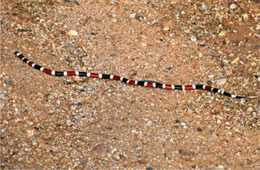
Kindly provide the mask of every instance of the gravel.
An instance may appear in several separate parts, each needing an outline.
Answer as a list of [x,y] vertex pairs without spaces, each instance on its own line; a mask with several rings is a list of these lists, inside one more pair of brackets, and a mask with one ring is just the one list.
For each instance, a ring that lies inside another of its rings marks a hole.
[[[69,168],[92,169],[120,169],[124,168],[147,169],[259,169],[259,115],[260,111],[259,100],[259,8],[259,1],[215,1],[211,0],[201,1],[186,0],[164,1],[135,1],[86,1],[76,0],[38,1],[28,0],[26,1],[0,1],[1,13],[0,20],[1,30],[1,71],[0,75],[1,85],[0,97],[1,121],[0,127],[1,155],[0,165],[2,169],[65,169]],[[242,101],[203,91],[171,91],[126,85],[119,82],[95,79],[67,77],[55,77],[49,76],[27,66],[14,56],[13,51],[19,51],[33,61],[45,67],[57,70],[78,70],[119,75],[138,80],[146,80],[174,84],[209,84],[233,93],[248,96],[247,100]]]

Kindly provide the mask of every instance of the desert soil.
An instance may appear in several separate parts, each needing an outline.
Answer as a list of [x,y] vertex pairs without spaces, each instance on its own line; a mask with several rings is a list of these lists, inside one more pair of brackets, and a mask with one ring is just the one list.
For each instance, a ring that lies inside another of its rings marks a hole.
[[[88,168],[101,169],[122,168],[157,169],[260,169],[259,146],[260,114],[259,93],[260,7],[259,0],[231,0],[227,1],[201,0],[128,0],[124,1],[114,0],[109,1],[81,0],[4,0],[0,2],[1,48],[1,89],[0,94],[1,124],[0,142],[1,168],[21,169],[38,168]],[[209,92],[196,90],[186,91],[173,91],[127,85],[116,81],[71,77],[55,77],[44,74],[28,66],[14,56],[14,51],[19,51],[31,60],[47,68],[58,70],[76,70],[119,75],[136,80],[150,80],[170,84],[206,84],[223,89],[234,94],[247,96],[246,100],[240,100]]]

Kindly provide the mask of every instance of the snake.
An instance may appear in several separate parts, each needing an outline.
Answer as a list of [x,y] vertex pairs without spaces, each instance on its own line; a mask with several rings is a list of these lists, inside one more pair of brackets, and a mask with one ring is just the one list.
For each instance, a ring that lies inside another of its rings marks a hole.
[[119,81],[126,84],[153,88],[159,88],[169,90],[202,90],[209,91],[215,93],[222,94],[222,95],[237,99],[243,99],[246,97],[232,94],[228,92],[227,92],[220,88],[216,88],[209,85],[198,84],[192,85],[177,85],[165,84],[161,83],[151,80],[140,80],[142,81],[136,80],[132,80],[118,75],[106,74],[95,73],[78,71],[57,71],[49,69],[39,65],[28,59],[21,53],[17,51],[14,52],[14,53],[16,57],[17,57],[25,63],[31,67],[44,73],[48,75],[61,77],[59,76],[74,76],[85,77],[101,79],[106,79],[110,80]]

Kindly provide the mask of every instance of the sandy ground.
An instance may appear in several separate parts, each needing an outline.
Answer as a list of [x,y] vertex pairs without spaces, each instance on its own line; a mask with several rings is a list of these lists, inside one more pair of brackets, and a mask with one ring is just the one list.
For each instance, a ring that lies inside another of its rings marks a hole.
[[[78,0],[0,0],[1,14],[0,18],[1,30],[1,90],[0,97],[1,119],[1,151],[1,168],[85,168],[106,169],[110,168],[173,169],[260,169],[259,129],[260,125],[259,116],[260,109],[259,102],[259,70],[260,4],[258,0],[215,1],[175,0],[94,1]],[[140,80],[153,80],[170,84],[209,84],[235,94],[247,96],[247,100],[243,101],[204,91],[172,91],[132,86],[113,81],[96,79],[49,76],[27,66],[14,56],[14,51],[20,51],[31,60],[46,67],[57,70],[78,70],[120,75],[128,78]]]

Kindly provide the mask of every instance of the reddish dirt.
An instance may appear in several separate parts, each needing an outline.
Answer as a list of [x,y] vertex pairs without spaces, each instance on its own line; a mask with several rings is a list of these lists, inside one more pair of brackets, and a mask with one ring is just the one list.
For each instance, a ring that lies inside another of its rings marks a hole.
[[[86,168],[109,169],[113,168],[196,169],[214,169],[218,168],[243,169],[260,169],[259,156],[259,111],[259,44],[260,31],[259,18],[259,1],[182,1],[178,0],[168,1],[123,1],[43,0],[39,1],[27,0],[4,0],[0,2],[1,12],[0,22],[1,26],[1,96],[0,100],[1,118],[1,167],[14,169],[23,168]],[[173,91],[125,85],[119,82],[95,79],[48,76],[26,65],[13,55],[14,51],[19,51],[31,60],[48,68],[59,70],[78,70],[119,75],[136,80],[152,80],[169,84],[209,84],[235,94],[247,96],[247,100],[243,101],[204,91]],[[75,30],[78,35],[70,35],[70,30]],[[219,83],[223,79],[225,83]]]

